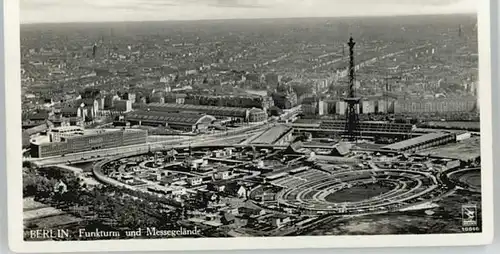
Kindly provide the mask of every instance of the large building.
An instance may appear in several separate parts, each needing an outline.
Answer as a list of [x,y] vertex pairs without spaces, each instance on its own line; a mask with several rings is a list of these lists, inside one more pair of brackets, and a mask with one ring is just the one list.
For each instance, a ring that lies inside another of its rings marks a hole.
[[268,129],[250,141],[249,143],[253,145],[282,145],[287,144],[292,141],[293,137],[293,128],[285,125],[278,125]]
[[114,110],[119,112],[123,112],[126,113],[132,111],[132,102],[129,100],[116,100],[114,103]]
[[376,113],[376,101],[371,101],[367,100],[365,101],[361,101],[361,113],[364,114],[372,114]]
[[49,120],[52,124],[53,122],[53,127],[70,126],[72,125],[77,126],[83,126],[84,124],[84,119],[80,117],[64,117],[60,115],[59,115],[49,118]]
[[246,108],[256,108],[267,109],[274,105],[274,103],[271,97],[254,95],[249,94],[241,95],[218,95],[196,94],[190,94],[186,96],[185,104],[201,105],[214,106],[235,107]]
[[103,109],[106,110],[112,110],[114,107],[115,101],[121,100],[120,96],[119,96],[116,94],[108,94],[104,99],[104,105]]
[[103,95],[101,94],[100,90],[92,88],[87,88],[80,94],[81,98],[77,103],[76,106],[87,110],[87,116],[91,118],[94,118],[98,116],[99,112],[103,109],[104,109],[105,99]]
[[254,123],[258,122],[262,122],[266,121],[268,116],[266,112],[260,109],[256,108],[253,108],[248,110],[248,122],[254,122]]
[[477,109],[477,99],[474,97],[465,97],[461,98],[457,98],[435,99],[422,99],[400,100],[396,101],[394,105],[394,113],[437,113],[460,112],[471,112]]
[[298,98],[296,93],[293,90],[291,86],[282,85],[280,84],[272,95],[273,102],[275,106],[281,109],[288,109],[292,108],[296,106],[298,102]]
[[[415,126],[410,124],[394,123],[374,121],[363,121],[359,123],[358,130],[362,132],[397,132],[408,133],[412,132],[415,128]],[[318,128],[323,129],[331,129],[336,130],[334,129],[342,130],[345,126],[345,122],[336,120],[323,120]]]
[[260,109],[253,109],[233,107],[204,106],[200,105],[175,104],[173,103],[151,103],[149,104],[145,104],[135,105],[137,109],[141,109],[144,111],[169,112],[174,113],[192,113],[205,114],[220,118],[230,118],[237,121],[246,122],[259,122],[266,118],[267,118],[267,113]]
[[[377,114],[388,113],[388,109],[393,110],[394,101],[376,100],[362,100],[360,104],[356,106],[357,112],[361,114]],[[345,115],[347,108],[347,104],[345,101],[337,100],[327,100],[323,103],[325,103],[325,113],[335,115]]]
[[57,156],[61,156],[68,154],[101,149],[113,148],[123,146],[142,144],[147,143],[147,132],[142,130],[98,129],[86,130],[80,127],[74,126],[67,126],[65,127],[55,128],[51,130],[45,135],[34,138],[30,141],[30,148],[31,157],[38,158]]
[[163,101],[167,103],[184,104],[185,104],[187,95],[186,94],[178,93],[169,93],[167,94],[166,94]]
[[321,99],[316,97],[310,97],[302,100],[301,106],[302,112],[304,115],[308,115],[308,116],[312,115],[316,115],[321,116],[328,114],[328,103]]
[[313,96],[309,97],[303,98],[301,103],[302,107],[302,113],[305,115],[318,115],[319,111],[319,98],[316,97],[316,96]]
[[128,114],[125,119],[128,122],[132,125],[160,126],[172,128],[172,129],[185,131],[190,132],[202,132],[206,130],[215,122],[216,118],[209,115],[172,113],[170,112],[146,111],[137,111]]
[[83,119],[86,115],[87,111],[82,108],[84,107],[66,107],[61,109],[60,108],[60,113],[59,113],[61,117],[77,117]]
[[[397,100],[393,98],[383,98],[363,99],[358,110],[362,114],[379,114],[392,113],[396,114],[419,113],[448,113],[461,112],[461,113],[478,111],[479,107],[476,97],[465,96],[467,97],[455,98],[418,99],[401,99]],[[328,110],[328,114],[344,115],[347,106],[344,101],[336,100],[335,99],[326,101]]]
[[302,104],[302,113],[307,116],[316,115],[316,110],[317,108],[315,103],[310,103],[306,104]]
[[[361,121],[358,126],[358,130],[362,135],[366,133],[368,135],[391,133],[405,135],[410,135],[414,131],[416,127],[411,124],[397,123],[393,123],[377,121]],[[293,123],[292,126],[296,129],[302,131],[314,130],[323,131],[343,132],[345,129],[345,121],[337,120],[321,120],[320,122],[312,123]]]
[[347,108],[347,103],[344,101],[337,101],[335,104],[335,113],[339,115],[345,115]]
[[387,99],[385,100],[378,100],[377,103],[377,113],[392,113],[394,112],[394,108],[395,102],[396,101]]
[[401,152],[414,152],[420,150],[445,144],[456,141],[456,134],[450,133],[439,132],[435,133],[431,133],[410,139],[395,143],[382,147],[384,149],[396,151]]

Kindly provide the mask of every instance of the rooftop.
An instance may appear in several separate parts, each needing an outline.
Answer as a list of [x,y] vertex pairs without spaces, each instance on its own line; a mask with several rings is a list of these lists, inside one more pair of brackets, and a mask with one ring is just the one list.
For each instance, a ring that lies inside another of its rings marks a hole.
[[59,126],[61,127],[52,128],[51,131],[54,132],[61,132],[78,131],[84,131],[84,129],[82,127],[78,126]]
[[382,147],[382,149],[397,150],[403,150],[410,147],[423,143],[437,139],[445,137],[450,135],[450,133],[438,132],[434,132],[436,133],[431,133],[427,134],[417,137],[399,142]]
[[248,110],[247,108],[231,107],[214,106],[196,105],[180,104],[168,103],[152,103],[146,104],[139,105],[140,108],[145,110],[165,112],[200,112],[215,116],[238,117],[244,118],[247,117]]
[[147,105],[147,107],[154,108],[171,108],[187,110],[214,110],[227,111],[242,112],[246,112],[246,108],[229,107],[215,106],[195,105],[184,104],[164,103],[152,103]]
[[285,134],[289,132],[292,128],[288,126],[284,125],[278,125],[271,128],[270,128],[253,140],[250,142],[253,144],[272,144]]
[[[79,127],[73,126],[67,126],[63,127],[53,128],[49,133],[54,132],[54,130],[58,130],[58,132],[64,133],[64,139],[71,139],[84,136],[97,136],[101,135],[105,133],[118,132],[138,132],[143,130],[126,129],[128,130],[118,129],[83,129]],[[31,143],[36,144],[51,143],[50,137],[47,135],[41,135],[43,136],[38,136],[32,139],[31,138]]]
[[209,115],[182,113],[163,112],[155,111],[138,111],[127,114],[126,120],[139,121],[161,122],[165,123],[174,124],[183,124],[194,125],[205,119],[209,119],[213,121],[216,119]]

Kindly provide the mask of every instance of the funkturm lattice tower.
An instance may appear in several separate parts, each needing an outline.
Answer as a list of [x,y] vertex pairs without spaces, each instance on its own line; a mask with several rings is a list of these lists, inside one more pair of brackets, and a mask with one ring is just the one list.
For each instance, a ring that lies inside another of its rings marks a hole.
[[359,115],[358,111],[360,102],[360,98],[356,97],[355,71],[354,56],[354,50],[355,42],[351,36],[348,43],[349,49],[349,80],[348,97],[344,99],[347,105],[346,120],[346,134],[350,142],[351,141],[356,141],[359,135],[358,131],[359,119]]

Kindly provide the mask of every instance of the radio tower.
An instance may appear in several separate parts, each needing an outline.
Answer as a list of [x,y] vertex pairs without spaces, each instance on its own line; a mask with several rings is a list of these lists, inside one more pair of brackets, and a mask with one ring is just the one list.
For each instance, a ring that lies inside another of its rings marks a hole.
[[357,110],[361,99],[356,97],[355,86],[355,73],[354,54],[354,50],[355,42],[351,36],[348,43],[349,49],[349,58],[350,56],[349,65],[349,85],[348,98],[344,99],[347,104],[347,110],[346,133],[349,141],[356,141],[358,136],[359,116]]

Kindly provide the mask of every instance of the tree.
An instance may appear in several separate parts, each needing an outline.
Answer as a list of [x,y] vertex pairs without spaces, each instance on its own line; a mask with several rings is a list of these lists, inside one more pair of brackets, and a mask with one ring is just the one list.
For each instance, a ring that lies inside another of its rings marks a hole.
[[31,168],[31,162],[27,161],[23,161],[22,163],[22,167],[25,168]]
[[23,178],[23,196],[28,197],[33,196],[37,200],[48,198],[51,194],[56,183],[56,180],[51,180],[45,177],[37,175],[25,175]]

